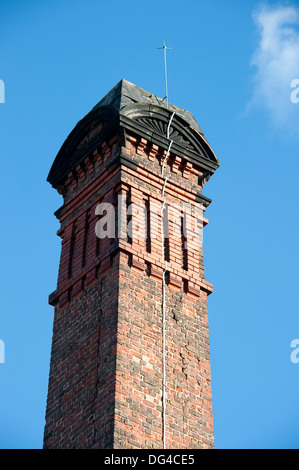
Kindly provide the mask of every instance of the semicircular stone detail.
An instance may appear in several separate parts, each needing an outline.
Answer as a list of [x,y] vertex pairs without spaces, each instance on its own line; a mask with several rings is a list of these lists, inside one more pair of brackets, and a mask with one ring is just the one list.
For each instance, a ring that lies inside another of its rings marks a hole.
[[[155,118],[141,117],[135,119],[138,123],[142,124],[147,128],[165,137],[167,134],[167,128],[168,124],[167,123]],[[190,141],[186,140],[183,135],[174,128],[175,127],[170,126],[169,133],[169,139],[191,150],[195,150],[195,148]]]

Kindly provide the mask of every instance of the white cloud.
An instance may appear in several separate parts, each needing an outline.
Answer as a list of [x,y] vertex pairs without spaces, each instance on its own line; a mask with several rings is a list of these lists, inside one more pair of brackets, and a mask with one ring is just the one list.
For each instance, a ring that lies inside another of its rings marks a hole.
[[255,12],[253,16],[259,32],[259,43],[252,58],[252,64],[255,68],[254,85],[254,93],[251,105],[256,105],[265,107],[269,112],[272,119],[275,123],[294,131],[299,132],[299,103],[295,103],[291,101],[291,95],[297,92],[291,86],[295,79],[299,79],[299,8],[292,6],[278,6],[274,7],[264,6],[260,6]]

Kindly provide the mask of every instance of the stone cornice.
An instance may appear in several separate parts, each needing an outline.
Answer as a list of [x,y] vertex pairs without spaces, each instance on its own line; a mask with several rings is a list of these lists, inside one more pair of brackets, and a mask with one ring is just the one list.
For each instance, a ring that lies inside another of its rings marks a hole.
[[106,140],[117,134],[121,135],[124,131],[128,131],[157,145],[165,150],[168,148],[170,139],[173,139],[172,152],[203,171],[212,174],[218,168],[219,163],[212,150],[202,134],[192,128],[182,116],[175,114],[172,119],[169,139],[166,134],[166,127],[171,117],[170,110],[159,106],[135,104],[126,108],[124,112],[119,112],[112,106],[104,106],[92,111],[76,125],[60,149],[48,175],[48,180],[56,189],[73,169],[74,169],[91,154]]

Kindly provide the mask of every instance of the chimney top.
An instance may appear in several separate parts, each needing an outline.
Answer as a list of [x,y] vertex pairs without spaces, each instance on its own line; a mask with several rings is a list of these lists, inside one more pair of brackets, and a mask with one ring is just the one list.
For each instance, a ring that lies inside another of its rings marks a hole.
[[[150,140],[157,145],[163,148],[168,148],[170,138],[174,140],[173,151],[179,156],[195,164],[199,164],[204,172],[211,174],[218,168],[219,162],[204,136],[192,113],[168,103],[168,108],[164,100],[126,80],[122,79],[103,97],[89,113],[78,122],[61,147],[51,167],[47,180],[55,187],[62,182],[73,169],[78,165],[120,127],[134,132]],[[168,137],[166,130],[171,119],[171,133]]]
[[[93,111],[103,106],[114,106],[119,111],[123,111],[126,107],[136,103],[150,103],[156,105],[161,106],[166,108],[165,100],[126,80],[122,79],[101,99],[93,109]],[[186,110],[180,108],[169,103],[167,108],[171,111],[176,111],[176,114],[180,115],[184,120],[188,122],[191,127],[204,136],[204,133],[196,121],[192,113]]]

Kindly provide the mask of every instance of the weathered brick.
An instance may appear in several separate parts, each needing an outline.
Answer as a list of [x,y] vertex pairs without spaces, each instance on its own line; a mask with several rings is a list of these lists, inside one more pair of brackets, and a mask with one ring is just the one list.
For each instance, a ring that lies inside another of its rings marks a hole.
[[[196,244],[191,233],[187,232],[187,248],[183,247],[183,240],[179,238],[181,220],[170,219],[170,237],[166,246],[168,259],[166,267],[163,251],[161,221],[161,212],[157,209],[155,214],[144,212],[147,220],[141,220],[139,233],[146,235],[146,223],[156,235],[148,244],[144,238],[96,239],[95,228],[98,218],[94,211],[100,201],[115,202],[122,191],[126,194],[127,203],[137,202],[140,207],[154,208],[166,198],[168,204],[189,203],[194,209],[202,188],[197,178],[205,172],[200,163],[193,163],[180,156],[171,153],[164,167],[165,175],[160,174],[166,150],[150,140],[148,135],[136,137],[133,132],[117,128],[101,142],[99,138],[103,123],[97,122],[65,149],[72,149],[74,162],[70,161],[71,170],[59,182],[59,190],[63,189],[64,204],[56,214],[61,224],[62,247],[57,288],[48,300],[55,308],[44,443],[44,448],[162,448],[162,379],[163,375],[162,332],[162,282],[165,277],[165,352],[166,392],[165,411],[167,448],[210,448],[214,446],[210,374],[209,336],[207,312],[207,295],[212,292],[212,285],[205,280],[202,247]],[[122,216],[121,223],[126,223],[126,217]]]

